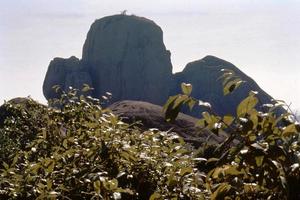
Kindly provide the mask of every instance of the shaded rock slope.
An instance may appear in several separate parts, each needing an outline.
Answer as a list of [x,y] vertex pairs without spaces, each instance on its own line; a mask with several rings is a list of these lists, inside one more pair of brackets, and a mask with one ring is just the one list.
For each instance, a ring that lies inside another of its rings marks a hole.
[[204,142],[213,143],[211,144],[220,143],[225,140],[225,136],[217,136],[208,130],[204,129],[200,129],[195,126],[197,119],[185,114],[180,113],[175,121],[171,123],[165,121],[161,106],[155,105],[147,102],[139,101],[134,101],[127,100],[123,101],[117,102],[108,107],[114,114],[120,117],[122,121],[130,124],[137,123],[136,126],[140,127],[141,129],[146,130],[152,128],[156,128],[162,131],[170,131],[175,132],[181,136],[187,142],[191,144],[196,147],[198,147]]
[[[122,100],[133,100],[144,101],[160,105],[164,104],[169,96],[180,93],[180,82],[192,83],[194,90],[192,95],[199,99],[210,102],[214,108],[220,115],[229,114],[235,114],[235,109],[239,102],[247,96],[250,90],[254,90],[259,92],[258,96],[262,104],[271,102],[271,97],[266,93],[249,77],[232,64],[226,61],[213,56],[208,56],[202,59],[189,63],[181,73],[172,74],[172,65],[170,59],[170,53],[166,48],[163,42],[163,33],[160,27],[152,21],[142,17],[123,15],[115,15],[102,18],[96,21],[92,24],[83,47],[82,58],[81,60],[73,56],[67,59],[59,58],[55,58],[50,62],[43,86],[43,92],[46,99],[57,98],[60,94],[55,93],[51,86],[60,85],[65,91],[70,86],[80,89],[85,82],[95,89],[91,94],[94,97],[99,98],[107,92],[111,92],[113,96],[111,103]],[[223,96],[221,81],[216,80],[221,75],[220,70],[224,67],[232,70],[244,80],[247,82],[231,95]],[[187,111],[185,112],[194,116],[199,116],[200,109],[196,109],[191,113]]]
[[[191,83],[193,86],[192,96],[203,101],[210,102],[214,110],[220,115],[230,114],[234,114],[236,109],[238,105],[244,98],[248,96],[250,90],[258,91],[258,97],[261,105],[266,103],[270,103],[272,97],[262,90],[255,81],[245,74],[234,65],[226,61],[213,56],[207,56],[203,58],[203,59],[188,63],[182,72],[176,73],[175,75],[173,88],[171,92],[171,95],[180,93],[180,85],[182,82]],[[223,89],[222,80],[218,78],[222,75],[221,69],[228,69],[233,70],[240,78],[246,82],[240,85],[241,86],[231,94],[224,96],[223,93]],[[202,111],[200,107],[196,107],[190,114],[194,116],[199,116],[199,113]],[[257,109],[263,109],[258,107]]]
[[[161,106],[155,105],[147,102],[139,101],[132,101],[126,100],[124,101],[116,102],[108,107],[109,110],[120,118],[124,122],[136,126],[142,130],[147,130],[153,128],[163,131],[169,131],[174,132],[181,136],[185,142],[190,144],[195,147],[198,147],[205,142],[205,143],[216,144],[220,143],[226,139],[225,135],[221,135],[217,136],[208,130],[204,129],[197,128],[195,124],[196,124],[197,119],[187,115],[180,113],[178,117],[174,122],[170,123],[165,121]],[[46,108],[47,107],[29,98],[15,98],[0,106],[0,129],[4,129],[5,120],[9,118],[22,118],[22,114],[17,107],[23,107],[32,111],[40,112],[37,107],[42,106],[40,107]],[[35,135],[38,130],[34,128],[34,130],[29,131],[28,135],[24,136],[27,142],[35,138]],[[25,116],[29,119],[26,119],[28,123],[36,123],[35,121],[31,121],[33,116]],[[28,131],[25,127],[21,127],[23,128]],[[30,124],[27,125],[31,128]]]

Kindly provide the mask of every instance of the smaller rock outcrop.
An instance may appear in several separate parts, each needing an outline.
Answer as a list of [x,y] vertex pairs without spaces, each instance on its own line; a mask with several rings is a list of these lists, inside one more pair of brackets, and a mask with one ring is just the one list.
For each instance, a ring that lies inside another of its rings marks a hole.
[[[193,86],[192,96],[203,101],[209,102],[214,110],[220,115],[224,115],[228,114],[235,115],[237,106],[243,99],[247,97],[250,91],[257,91],[258,93],[259,105],[258,104],[259,110],[263,109],[260,106],[266,103],[270,103],[272,98],[264,91],[258,86],[256,82],[244,73],[231,63],[216,57],[212,56],[207,56],[202,59],[192,62],[188,63],[182,72],[175,74],[175,79],[172,91],[171,92],[172,95],[176,94],[181,93],[180,89],[180,85],[182,82],[191,83]],[[240,77],[246,83],[241,84],[241,86],[232,93],[228,95],[224,96],[223,91],[222,79],[218,79],[222,74],[221,69],[229,69],[234,71],[238,77]],[[186,108],[185,112],[194,116],[199,116],[203,109],[195,107],[191,113]]]
[[181,136],[182,136],[185,141],[191,144],[196,147],[199,147],[202,143],[206,142],[211,143],[218,144],[225,140],[225,137],[215,135],[208,130],[204,129],[200,129],[195,126],[197,119],[187,115],[180,113],[175,121],[171,123],[165,121],[161,106],[155,105],[147,102],[137,101],[121,101],[113,104],[108,107],[112,112],[120,117],[122,121],[130,124],[138,122],[142,122],[139,124],[137,124],[141,129],[146,130],[150,128],[156,128],[163,131],[169,131],[175,132]]
[[80,89],[83,87],[83,84],[87,84],[92,87],[93,86],[91,77],[87,67],[76,57],[73,56],[67,59],[59,58],[54,58],[50,63],[43,85],[43,92],[46,99],[60,98],[61,93],[56,93],[52,86],[59,85],[63,91],[68,91],[69,87]]

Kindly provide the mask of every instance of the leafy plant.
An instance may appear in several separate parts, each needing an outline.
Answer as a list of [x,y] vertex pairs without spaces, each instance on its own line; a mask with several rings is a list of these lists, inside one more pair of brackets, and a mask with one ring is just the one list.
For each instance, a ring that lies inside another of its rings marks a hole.
[[[137,128],[122,122],[110,111],[102,108],[98,99],[78,95],[78,90],[71,88],[68,93],[62,92],[61,99],[56,99],[50,102],[58,108],[42,106],[30,99],[25,105],[13,104],[6,104],[14,113],[5,120],[4,127],[0,128],[1,137],[9,138],[9,142],[4,142],[5,146],[0,146],[3,153],[7,149],[11,155],[4,158],[0,166],[0,199],[152,199],[204,199],[208,192],[204,186],[205,176],[196,167],[196,161],[193,156],[193,152],[186,148],[183,139],[174,133],[161,131],[154,129],[148,130],[143,132]],[[17,146],[11,145],[13,141],[17,141]],[[84,91],[92,89],[85,86]],[[55,87],[57,91],[60,87]]]
[[[181,106],[186,105],[191,109],[195,106],[205,106],[208,111],[202,113],[202,117],[196,125],[208,129],[214,134],[227,135],[226,141],[218,145],[204,144],[196,150],[187,146],[181,137],[171,132],[164,132],[154,129],[143,131],[132,125],[124,123],[110,111],[102,108],[100,100],[82,95],[93,89],[86,85],[81,91],[72,88],[66,93],[57,86],[55,88],[61,95],[61,99],[55,99],[50,102],[53,107],[46,107],[30,99],[22,103],[7,102],[4,106],[8,114],[0,128],[0,199],[148,199],[152,200],[165,199],[287,199],[299,199],[300,175],[299,163],[300,155],[300,142],[299,135],[300,127],[293,114],[287,113],[280,116],[276,116],[276,107],[285,106],[284,102],[277,101],[272,104],[264,105],[266,112],[258,111],[256,106],[259,101],[256,92],[252,91],[238,106],[236,116],[226,115],[220,117],[209,103],[191,97],[192,85],[182,83],[182,93],[169,98],[164,108],[166,119],[170,121],[175,120],[180,110]],[[228,95],[236,90],[243,81],[236,77],[233,71],[224,70],[223,80],[224,94]]]
[[[287,112],[279,117],[275,114],[275,109],[286,104],[281,101],[277,101],[273,104],[266,104],[267,112],[263,112],[256,109],[256,106],[259,101],[256,96],[257,92],[251,90],[248,96],[238,105],[235,116],[228,115],[220,116],[214,111],[210,104],[194,98],[190,96],[193,86],[182,82],[182,94],[180,94],[170,97],[164,107],[166,119],[170,121],[174,120],[177,116],[182,105],[187,104],[191,109],[196,105],[205,106],[210,112],[203,112],[202,117],[198,122],[198,126],[211,130],[216,135],[222,133],[227,135],[227,139],[222,143],[217,146],[211,146],[205,143],[198,151],[198,156],[208,159],[197,167],[207,173],[206,180],[206,188],[211,193],[210,198],[213,199],[300,199],[300,192],[295,188],[300,188],[300,172],[299,168],[300,158],[300,139],[299,137],[300,127],[293,114]],[[235,91],[243,81],[230,70],[224,70],[223,77],[224,95],[227,95]]]

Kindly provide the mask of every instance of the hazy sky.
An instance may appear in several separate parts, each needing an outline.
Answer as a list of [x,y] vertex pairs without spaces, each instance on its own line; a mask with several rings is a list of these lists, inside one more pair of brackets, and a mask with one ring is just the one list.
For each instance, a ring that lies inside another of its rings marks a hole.
[[300,110],[300,53],[300,1],[286,0],[154,0],[147,1],[137,0],[49,0],[0,0],[0,103],[13,97],[30,95],[41,102],[46,102],[42,94],[42,84],[49,62],[55,57],[63,57],[67,58],[73,55],[81,58],[82,47],[88,30],[92,22],[96,19],[109,15],[117,14],[126,9],[128,13],[143,16],[153,20],[164,30],[164,41],[166,46],[172,53],[173,72],[181,71],[187,63],[201,58],[207,55],[214,55],[233,63],[250,76],[268,93],[276,99],[282,99],[292,104],[292,108]]

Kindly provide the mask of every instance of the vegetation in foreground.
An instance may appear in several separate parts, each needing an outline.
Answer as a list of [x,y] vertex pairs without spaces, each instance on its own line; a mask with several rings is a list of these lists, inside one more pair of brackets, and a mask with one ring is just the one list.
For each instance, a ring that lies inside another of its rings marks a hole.
[[[299,124],[293,120],[293,115],[288,113],[276,117],[275,108],[283,105],[279,102],[266,105],[267,112],[259,112],[256,108],[258,101],[255,92],[251,92],[238,106],[236,116],[219,116],[215,114],[209,104],[191,97],[192,86],[188,84],[182,84],[183,93],[169,98],[165,106],[166,120],[172,120],[176,118],[181,106],[188,105],[191,109],[196,105],[206,106],[211,111],[202,113],[203,118],[199,120],[198,125],[211,130],[213,134],[226,133],[229,137],[221,144],[213,146],[205,144],[198,149],[191,148],[175,133],[161,131],[153,129],[143,132],[133,125],[125,124],[109,111],[101,108],[99,100],[77,95],[79,91],[72,89],[67,94],[63,93],[62,98],[53,102],[63,106],[58,109],[46,107],[31,100],[16,104],[8,102],[4,106],[8,115],[4,124],[0,124],[0,199],[152,199],[299,199],[300,177],[299,160],[300,156],[299,130]],[[230,94],[241,83],[230,70],[224,72],[224,94]],[[86,92],[90,89],[86,86],[82,92]]]
[[[236,110],[236,116],[226,115],[222,117],[218,116],[209,103],[191,97],[192,89],[192,85],[183,83],[182,88],[183,93],[169,98],[165,106],[166,116],[167,120],[174,120],[178,114],[181,106],[186,105],[191,109],[196,105],[204,106],[210,111],[202,113],[202,119],[198,120],[198,125],[204,128],[207,128],[217,135],[225,132],[228,137],[223,143],[215,147],[204,144],[198,151],[198,156],[206,158],[207,161],[198,165],[198,170],[206,172],[206,189],[209,191],[211,199],[300,199],[300,179],[299,161],[300,157],[300,140],[299,136],[300,130],[300,125],[296,120],[296,116],[288,112],[278,115],[286,104],[282,101],[274,101],[274,104],[266,104],[259,110],[265,110],[265,112],[257,111],[259,100],[256,96],[257,92],[250,91],[249,96],[244,99],[238,106]],[[244,82],[230,70],[224,70],[223,79],[224,95],[228,95],[240,86]]]
[[122,122],[108,110],[102,109],[97,99],[87,98],[81,96],[79,100],[74,89],[67,94],[63,94],[58,103],[64,106],[60,109],[49,108],[36,103],[30,99],[22,104],[15,104],[8,103],[4,105],[10,114],[1,130],[1,160],[0,187],[0,199],[150,199],[204,199],[207,192],[204,186],[205,176],[197,170],[192,151],[187,149],[183,140],[176,134],[153,129],[143,132],[132,126]]

